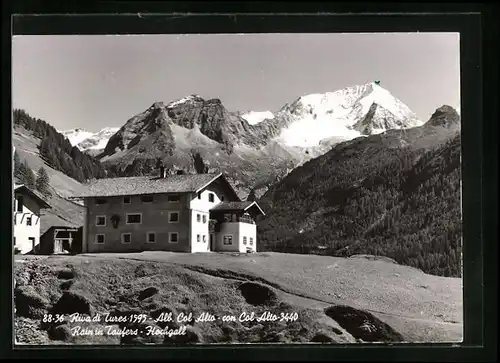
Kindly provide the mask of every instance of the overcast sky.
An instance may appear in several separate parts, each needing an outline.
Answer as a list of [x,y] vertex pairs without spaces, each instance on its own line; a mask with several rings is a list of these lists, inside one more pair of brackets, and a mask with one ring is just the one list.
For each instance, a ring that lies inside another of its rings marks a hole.
[[375,34],[270,34],[194,35],[121,35],[17,36],[13,38],[12,61],[13,107],[24,109],[33,116],[45,120],[60,130],[81,127],[93,132],[107,126],[119,127],[134,115],[143,111],[156,101],[169,102],[191,94],[198,94],[205,98],[220,98],[229,111],[275,111],[302,95],[334,91],[347,86],[380,80],[381,85],[406,104],[423,120],[427,120],[435,109],[444,104],[457,108],[460,104],[459,73],[459,33],[381,33]]

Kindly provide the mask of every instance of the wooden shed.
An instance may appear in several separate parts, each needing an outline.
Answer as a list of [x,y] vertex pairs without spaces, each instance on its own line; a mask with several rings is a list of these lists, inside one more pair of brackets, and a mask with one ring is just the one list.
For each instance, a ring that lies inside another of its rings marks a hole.
[[82,232],[83,227],[56,226],[52,226],[40,237],[40,247],[38,254],[46,255],[51,254],[75,254],[81,252]]

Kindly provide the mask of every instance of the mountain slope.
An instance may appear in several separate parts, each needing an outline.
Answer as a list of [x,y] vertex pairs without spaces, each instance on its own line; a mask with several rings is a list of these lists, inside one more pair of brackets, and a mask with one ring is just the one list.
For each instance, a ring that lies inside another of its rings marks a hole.
[[61,171],[65,174],[81,182],[89,179],[102,177],[111,176],[98,161],[92,156],[82,152],[76,147],[72,146],[68,139],[57,131],[55,128],[45,121],[31,116],[25,111],[21,109],[15,109],[13,112],[13,121],[14,127],[21,127],[31,132],[33,136],[41,140],[40,144],[38,148],[40,156],[43,156],[45,162],[53,168]]
[[39,153],[40,139],[34,136],[33,133],[21,127],[16,126],[13,130],[13,143],[21,161],[26,160],[31,169],[36,172],[39,168],[43,166],[50,178],[50,189],[52,196],[44,198],[53,208],[42,211],[41,226],[40,233],[42,234],[52,226],[64,226],[79,227],[83,225],[83,219],[84,207],[66,199],[69,196],[82,193],[85,189],[84,185],[69,177],[62,172],[54,169],[46,163]]
[[[320,256],[274,253],[238,254],[188,254],[164,252],[145,252],[124,254],[99,253],[33,261],[27,255],[15,260],[15,277],[18,288],[16,292],[16,337],[25,342],[33,333],[27,334],[22,324],[36,313],[43,317],[44,307],[34,306],[38,300],[21,298],[25,291],[34,296],[44,297],[57,308],[63,304],[56,304],[62,295],[57,274],[60,270],[73,270],[75,276],[71,291],[79,299],[88,302],[94,312],[115,312],[136,311],[155,317],[162,311],[172,311],[174,316],[181,312],[192,312],[194,319],[202,312],[209,312],[216,316],[233,315],[237,318],[243,311],[254,311],[258,317],[262,311],[285,313],[297,312],[297,321],[280,321],[223,323],[220,318],[212,322],[196,323],[192,326],[205,343],[250,342],[309,342],[319,332],[331,342],[346,343],[395,340],[382,333],[396,330],[406,342],[458,342],[463,338],[462,286],[461,279],[432,276],[412,268],[381,260],[375,261],[362,258],[339,258]],[[114,340],[109,337],[90,337],[93,343],[108,344]],[[83,344],[86,337],[69,337],[70,344]],[[157,292],[143,300],[137,298],[149,290]],[[48,329],[35,321],[31,330]],[[148,337],[134,337],[136,343],[144,342]],[[245,287],[255,287],[253,294],[245,293]],[[381,321],[394,329],[382,329]],[[23,290],[29,280],[31,290]],[[128,336],[121,340],[131,342]],[[367,323],[373,329],[366,329]]]
[[444,106],[435,112],[426,124],[406,130],[394,130],[341,143],[324,155],[310,161],[294,170],[264,195],[260,202],[268,214],[259,225],[259,239],[267,250],[288,252],[319,253],[341,256],[356,254],[370,254],[387,256],[401,263],[420,268],[426,272],[446,276],[460,276],[460,254],[461,222],[460,199],[460,118],[452,107]]
[[159,158],[172,169],[179,168],[194,172],[193,155],[200,154],[211,171],[226,173],[244,199],[252,190],[259,197],[267,188],[300,164],[329,150],[333,144],[363,135],[384,131],[388,128],[397,129],[419,125],[417,118],[404,104],[378,85],[369,83],[364,85],[351,87],[335,92],[302,96],[290,105],[285,105],[277,112],[251,112],[247,113],[229,112],[219,99],[206,100],[195,94],[170,103],[156,102],[151,107],[127,121],[109,140],[104,150],[98,157],[114,174],[126,176],[152,173]]

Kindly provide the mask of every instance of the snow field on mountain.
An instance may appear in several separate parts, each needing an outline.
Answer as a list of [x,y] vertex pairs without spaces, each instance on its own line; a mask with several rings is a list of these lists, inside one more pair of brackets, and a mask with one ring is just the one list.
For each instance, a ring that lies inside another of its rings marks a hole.
[[254,125],[259,123],[266,119],[274,119],[274,115],[272,112],[268,111],[251,111],[247,113],[242,115],[241,117],[245,119],[250,125]]

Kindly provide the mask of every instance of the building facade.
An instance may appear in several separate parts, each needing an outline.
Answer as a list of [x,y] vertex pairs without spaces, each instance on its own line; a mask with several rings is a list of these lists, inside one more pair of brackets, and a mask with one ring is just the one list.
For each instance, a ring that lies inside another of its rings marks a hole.
[[86,211],[82,240],[82,252],[107,252],[164,251],[191,252],[226,251],[257,252],[257,239],[256,218],[264,213],[255,202],[242,202],[232,187],[222,174],[183,174],[157,177],[137,177],[100,179],[91,184],[87,193],[74,197],[83,200]]
[[14,253],[19,253],[23,254],[30,253],[36,253],[39,247],[40,239],[41,209],[51,208],[44,200],[33,191],[24,185],[18,185],[14,187],[13,225],[13,243]]

